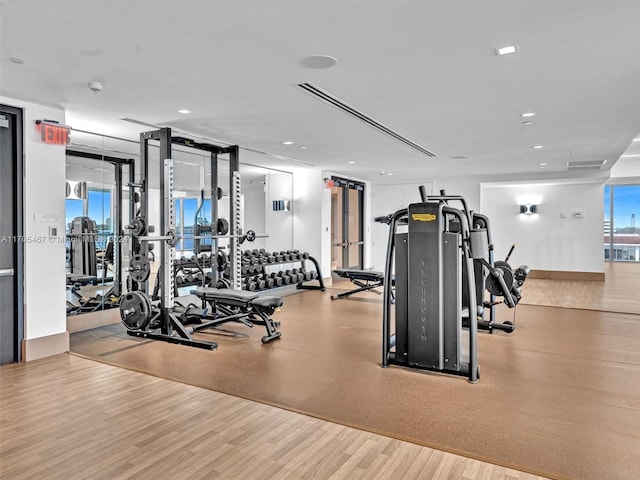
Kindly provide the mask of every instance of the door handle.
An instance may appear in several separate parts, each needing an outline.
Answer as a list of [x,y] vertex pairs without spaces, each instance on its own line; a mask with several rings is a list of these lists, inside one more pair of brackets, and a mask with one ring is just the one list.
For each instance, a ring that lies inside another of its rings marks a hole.
[[13,276],[14,274],[14,270],[13,268],[10,268],[6,269],[0,269],[0,277],[5,276]]

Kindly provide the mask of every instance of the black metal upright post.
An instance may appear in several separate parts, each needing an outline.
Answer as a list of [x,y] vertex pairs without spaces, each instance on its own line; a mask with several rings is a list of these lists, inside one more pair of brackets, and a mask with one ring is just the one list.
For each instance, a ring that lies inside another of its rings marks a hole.
[[123,193],[122,182],[122,171],[123,165],[119,163],[115,165],[115,184],[116,188],[115,203],[115,219],[113,247],[114,247],[114,273],[113,294],[119,297],[122,292],[121,272],[122,264],[122,244],[121,240],[122,234],[122,197]]
[[[171,158],[171,129],[162,127],[158,132],[159,147],[160,197],[161,212],[159,226],[159,232],[161,236],[167,235],[173,228],[174,208],[172,195],[173,189],[172,179],[173,175],[173,166]],[[163,319],[168,319],[169,312],[173,307],[173,277],[174,249],[164,240],[160,245],[160,268],[157,275],[161,275],[160,309]],[[162,333],[171,335],[171,323],[167,321],[162,321]]]
[[[139,180],[140,188],[140,193],[139,197],[140,201],[139,214],[148,226],[149,224],[148,197],[149,157],[149,140],[153,138],[153,132],[145,132],[140,134],[140,176]],[[148,242],[141,242],[137,245],[135,245],[136,240],[134,238],[134,251],[137,250],[144,258],[148,258],[149,246]],[[148,280],[138,285],[138,289],[148,293]],[[132,219],[136,217],[138,213],[134,211],[131,218]],[[130,195],[134,194],[135,191],[132,187]],[[132,208],[134,208],[133,202],[131,202]]]

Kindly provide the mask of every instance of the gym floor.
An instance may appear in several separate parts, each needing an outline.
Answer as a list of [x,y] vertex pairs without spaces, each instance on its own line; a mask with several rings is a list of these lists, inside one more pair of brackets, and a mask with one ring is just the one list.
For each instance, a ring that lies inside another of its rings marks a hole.
[[[108,450],[94,453],[89,445],[82,449],[87,458],[69,454],[66,465],[104,465],[111,476],[94,475],[89,478],[129,478],[144,466],[144,478],[177,468],[188,469],[196,479],[214,471],[228,478],[302,478],[306,476],[362,478],[537,478],[511,468],[556,478],[631,479],[640,471],[640,385],[640,300],[632,292],[640,291],[640,265],[616,264],[607,274],[606,286],[623,276],[626,289],[613,292],[625,298],[636,315],[520,304],[515,334],[480,335],[481,383],[472,386],[462,379],[379,366],[381,299],[372,292],[332,302],[329,294],[313,291],[286,297],[284,308],[275,316],[282,321],[283,340],[267,345],[260,345],[261,328],[230,327],[226,334],[201,334],[220,343],[215,353],[128,337],[118,324],[72,335],[72,350],[78,354],[160,377],[231,394],[379,434],[385,437],[336,425],[192,387],[171,383],[70,356],[1,368],[2,380],[17,388],[2,389],[3,410],[14,399],[34,406],[36,418],[54,418],[46,429],[19,415],[3,416],[2,475],[22,466],[35,479],[40,468],[33,465],[35,457],[41,467],[60,434],[75,446],[99,435],[110,438]],[[525,284],[525,298],[535,298],[541,288],[555,293],[554,303],[575,302],[582,291],[593,295],[593,284],[572,290],[544,279]],[[498,467],[389,439],[398,438],[502,465]],[[69,400],[68,404],[56,399],[53,411],[45,413],[42,396]],[[64,374],[64,388],[47,389],[45,385]],[[91,418],[91,411],[97,412],[96,422],[73,422],[77,418]],[[184,396],[186,404],[175,405],[175,396]],[[46,461],[59,466],[64,459],[54,458]],[[213,459],[225,454],[236,462]],[[120,411],[124,418],[106,421]],[[606,287],[600,301],[609,301]],[[500,312],[510,319],[512,309]],[[30,382],[20,389],[20,379]]]

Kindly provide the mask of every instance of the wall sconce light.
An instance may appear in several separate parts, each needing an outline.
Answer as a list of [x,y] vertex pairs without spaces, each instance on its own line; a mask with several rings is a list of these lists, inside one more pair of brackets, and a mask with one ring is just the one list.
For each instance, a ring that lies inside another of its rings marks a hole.
[[522,214],[529,215],[538,213],[537,209],[538,205],[527,204],[525,205],[520,205],[520,214]]
[[272,202],[272,210],[275,211],[290,211],[290,201],[282,200],[275,200],[273,201]]

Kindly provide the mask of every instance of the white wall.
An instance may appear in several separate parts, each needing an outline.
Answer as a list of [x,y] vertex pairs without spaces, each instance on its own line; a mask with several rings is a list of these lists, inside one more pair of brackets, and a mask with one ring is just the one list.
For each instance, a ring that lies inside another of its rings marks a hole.
[[330,190],[325,187],[321,170],[311,169],[296,169],[293,173],[294,182],[293,189],[293,244],[295,249],[308,252],[319,261],[323,277],[330,277],[330,222],[331,218],[330,205]]
[[[291,210],[296,208],[295,203],[291,198],[295,196],[292,183],[292,175],[288,173],[269,172],[266,176],[266,200],[263,200],[264,208],[265,226],[269,236],[266,243],[269,251],[286,251],[294,248],[302,250],[301,247],[296,246],[295,238],[292,243],[292,238],[294,226],[293,213]],[[290,211],[274,211],[272,202],[276,200],[290,201]]]
[[[496,259],[504,258],[512,244],[516,242],[516,248],[510,260],[511,265],[526,264],[535,269],[547,270],[603,272],[603,194],[602,179],[593,183],[534,184],[523,182],[507,185],[482,183],[480,178],[460,178],[435,179],[432,183],[424,183],[427,193],[436,195],[444,188],[449,195],[462,195],[465,199],[469,209],[489,216],[495,249]],[[394,212],[420,200],[418,184],[374,185],[370,219]],[[372,223],[372,269],[383,271],[388,238],[388,225]],[[532,217],[519,216],[519,203],[540,203],[540,214]],[[578,219],[573,217],[573,211],[584,211],[584,218]]]
[[[499,186],[488,184],[482,185],[482,211],[490,220],[496,259],[503,259],[511,245],[515,242],[516,248],[509,262],[513,267],[524,263],[533,269],[546,270],[588,272],[602,272],[604,267],[603,258],[603,183],[584,184],[514,184],[506,186]],[[519,215],[519,204],[538,204],[538,215]],[[583,212],[583,218],[574,217],[574,212]]]
[[628,158],[620,158],[611,169],[611,175],[612,179],[619,178],[635,178],[635,183],[640,182],[640,157],[632,157]]
[[[398,210],[406,208],[409,204],[420,202],[419,187],[424,185],[427,195],[440,195],[440,190],[444,189],[446,194],[463,196],[470,210],[480,211],[481,198],[480,191],[480,183],[477,179],[460,177],[452,179],[438,179],[431,182],[422,182],[418,184],[372,185],[372,197],[370,221],[372,222],[375,217],[388,215]],[[373,270],[383,271],[384,269],[389,230],[387,225],[379,223],[371,223],[371,266]]]
[[[265,219],[267,209],[272,206],[266,204],[265,197],[265,176],[260,179],[255,179],[250,183],[245,181],[242,187],[243,209],[243,233],[251,229],[258,234],[263,234],[268,232]],[[246,243],[241,246],[242,249],[253,249],[270,248],[268,242],[270,238],[257,238],[253,243]]]
[[[25,340],[33,339],[66,332],[66,316],[65,239],[64,235],[65,211],[65,147],[61,145],[51,145],[42,143],[36,130],[35,121],[45,119],[57,121],[64,124],[66,115],[62,109],[47,107],[0,96],[0,103],[24,109],[24,206],[23,210],[25,242],[24,247],[25,262],[24,273],[24,330]],[[57,227],[58,238],[49,238],[49,227]]]

